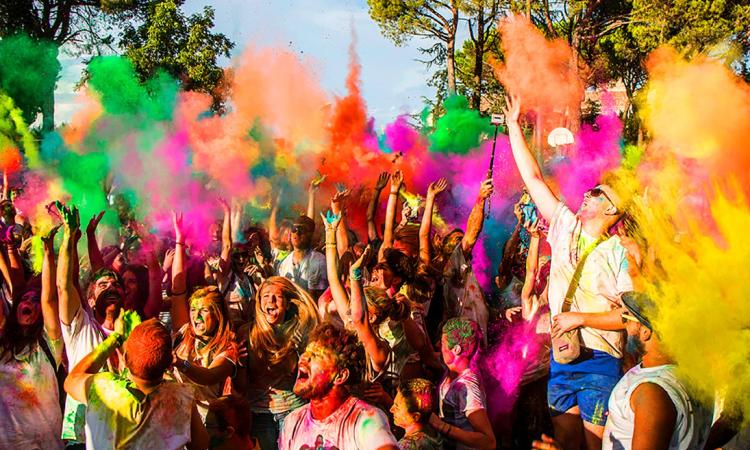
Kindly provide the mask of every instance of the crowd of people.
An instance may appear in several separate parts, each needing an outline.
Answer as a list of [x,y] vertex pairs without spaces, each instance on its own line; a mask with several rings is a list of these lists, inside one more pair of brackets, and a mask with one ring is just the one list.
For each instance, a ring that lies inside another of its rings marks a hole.
[[[33,226],[13,205],[12,187],[5,182],[2,203],[2,306],[0,310],[0,449],[112,448],[153,449],[453,449],[531,448],[540,449],[671,449],[742,448],[741,438],[713,419],[713,406],[697,402],[676,374],[676,367],[652,320],[658,301],[633,288],[645,255],[621,224],[627,219],[628,199],[604,182],[588,190],[577,213],[561,202],[546,182],[519,126],[520,100],[511,97],[505,117],[514,157],[526,191],[514,209],[517,225],[505,245],[495,281],[506,302],[491,307],[472,267],[472,251],[482,233],[492,180],[478,182],[478,196],[463,228],[441,233],[432,229],[436,199],[450,186],[440,177],[425,191],[421,219],[413,212],[399,214],[404,177],[399,170],[376,177],[367,211],[349,208],[348,189],[337,190],[324,214],[314,209],[319,178],[310,184],[307,213],[291,218],[280,218],[277,198],[266,223],[242,215],[233,203],[218,199],[223,215],[207,233],[212,244],[201,247],[179,211],[172,212],[173,234],[161,236],[147,231],[143,225],[128,223],[119,244],[100,248],[97,232],[103,213],[92,217],[85,228],[86,256],[78,254],[83,225],[76,205],[58,202],[48,207],[57,224],[42,236],[32,236]],[[519,323],[534,336],[535,352],[511,356],[525,364],[514,400],[510,431],[498,424],[482,361],[501,334]],[[358,237],[347,225],[353,216],[367,217],[367,237]],[[31,270],[31,240],[41,241],[41,273]],[[383,227],[378,226],[382,190],[389,189]]]

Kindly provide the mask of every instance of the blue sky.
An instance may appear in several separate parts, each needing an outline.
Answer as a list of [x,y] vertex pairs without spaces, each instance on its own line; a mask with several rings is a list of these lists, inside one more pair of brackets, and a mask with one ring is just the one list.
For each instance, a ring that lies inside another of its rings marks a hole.
[[[422,97],[432,95],[434,91],[425,84],[430,76],[423,63],[418,62],[420,41],[412,40],[399,48],[381,35],[376,23],[368,16],[366,0],[186,0],[184,11],[189,14],[201,11],[204,6],[211,5],[215,11],[215,30],[225,33],[236,45],[232,56],[240,54],[247,44],[288,49],[313,62],[312,69],[328,93],[343,94],[348,60],[348,51],[353,27],[357,36],[357,49],[362,67],[362,88],[369,112],[376,120],[376,126],[380,128],[400,114],[417,112],[423,108]],[[62,57],[63,73],[56,92],[57,104],[56,121],[61,123],[69,119],[75,108],[73,87],[80,77],[82,66],[80,60]],[[231,65],[231,60],[222,60],[221,65]]]

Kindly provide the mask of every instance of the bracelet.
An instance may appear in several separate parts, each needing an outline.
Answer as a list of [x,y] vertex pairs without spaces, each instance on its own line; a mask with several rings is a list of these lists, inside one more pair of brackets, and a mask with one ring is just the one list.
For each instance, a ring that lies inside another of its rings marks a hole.
[[337,244],[335,242],[333,243],[326,243],[325,246],[326,249],[331,248],[335,249],[337,248]]
[[398,191],[390,191],[390,195],[398,195]]
[[179,245],[183,245],[184,247],[185,243],[183,242],[177,242],[176,240],[175,244],[176,246]]
[[354,281],[358,281],[362,279],[362,269],[360,268],[351,268],[349,278]]

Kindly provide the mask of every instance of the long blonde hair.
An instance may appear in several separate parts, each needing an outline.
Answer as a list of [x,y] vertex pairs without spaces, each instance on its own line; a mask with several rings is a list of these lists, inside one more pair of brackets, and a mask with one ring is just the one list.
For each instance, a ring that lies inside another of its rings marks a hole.
[[234,340],[234,333],[231,331],[225,304],[219,290],[215,287],[206,287],[195,290],[189,299],[189,303],[197,299],[204,298],[210,301],[210,310],[217,318],[217,326],[214,334],[210,338],[205,346],[199,350],[195,346],[196,337],[191,323],[189,322],[184,332],[182,340],[177,348],[178,354],[187,359],[194,350],[197,356],[202,359],[207,359],[209,363],[215,355],[227,350],[236,348],[236,344]]
[[[320,321],[316,304],[310,295],[301,287],[284,277],[274,276],[264,281],[257,291],[255,302],[255,320],[250,331],[249,342],[250,352],[259,360],[274,365],[282,361],[293,351],[302,345],[302,341],[307,338],[308,334]],[[290,318],[282,323],[277,330],[268,322],[261,308],[261,296],[264,289],[270,285],[280,287],[287,309],[286,316]]]

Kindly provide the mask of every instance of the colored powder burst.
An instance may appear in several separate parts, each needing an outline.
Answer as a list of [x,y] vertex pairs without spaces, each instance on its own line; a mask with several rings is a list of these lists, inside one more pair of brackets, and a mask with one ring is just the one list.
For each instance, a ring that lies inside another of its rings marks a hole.
[[444,100],[444,105],[446,112],[436,122],[434,131],[429,137],[431,151],[443,153],[465,154],[479,146],[482,140],[493,132],[489,119],[481,116],[478,111],[470,109],[468,101],[465,96],[453,95]]
[[551,169],[557,185],[564,200],[571,209],[576,210],[580,205],[583,199],[583,194],[589,189],[600,183],[603,175],[619,166],[622,158],[620,152],[623,124],[614,113],[597,117],[594,127],[585,123],[577,134],[570,154],[552,165]]
[[39,166],[39,154],[37,146],[33,136],[29,131],[21,111],[15,104],[12,98],[0,91],[0,151],[2,151],[3,167],[11,172],[19,170],[21,167],[17,160],[17,155],[20,149],[27,160],[27,163],[30,168],[35,168]]
[[14,99],[16,104],[22,111],[23,117],[26,123],[32,123],[43,105],[53,93],[61,68],[58,58],[58,45],[52,42],[30,37],[21,33],[3,37],[0,41],[0,89]]
[[396,153],[407,154],[413,149],[418,146],[424,146],[424,142],[421,142],[422,138],[418,132],[408,122],[407,116],[401,115],[393,122],[387,125],[384,131],[385,141],[385,145],[388,151]]
[[512,15],[500,23],[499,28],[504,58],[503,62],[491,61],[496,77],[510,93],[520,96],[524,110],[535,112],[542,120],[543,128],[548,129],[565,124],[566,119],[573,123],[577,122],[581,103],[583,99],[584,87],[574,63],[573,52],[563,39],[547,40],[536,27],[524,16]]

